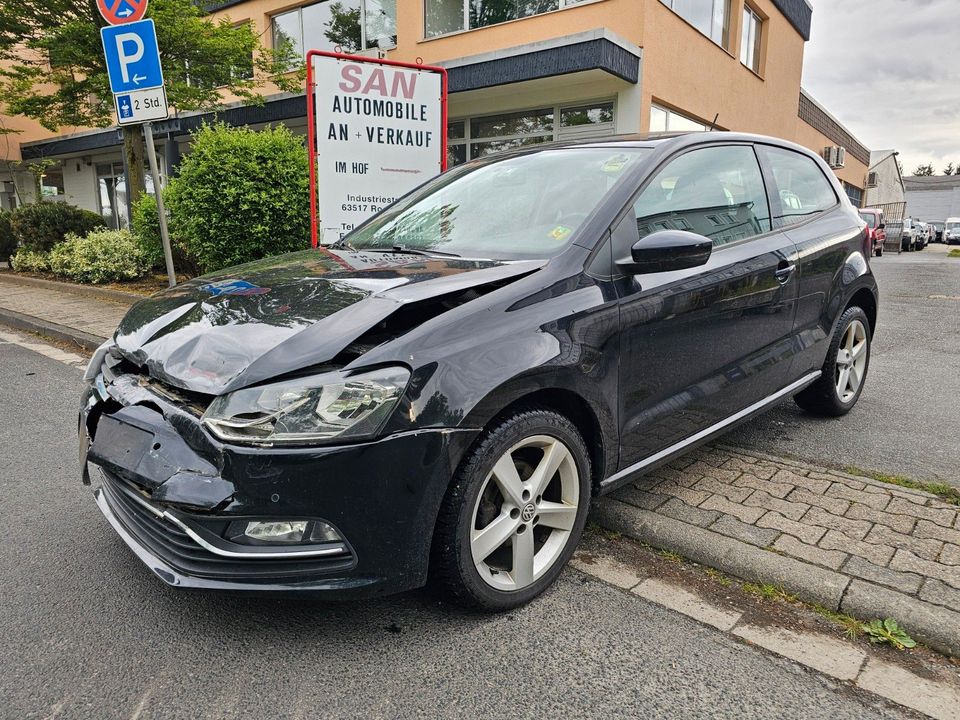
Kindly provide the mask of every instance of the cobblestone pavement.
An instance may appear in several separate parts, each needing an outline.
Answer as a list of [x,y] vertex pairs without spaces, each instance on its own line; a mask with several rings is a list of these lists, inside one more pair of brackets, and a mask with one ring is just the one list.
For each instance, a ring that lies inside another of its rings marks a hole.
[[0,286],[0,308],[23,314],[49,322],[80,330],[105,339],[112,335],[129,306],[118,302],[72,294],[44,288],[5,283]]
[[710,446],[691,453],[613,493],[613,499],[771,551],[903,593],[952,611],[960,611],[960,507],[943,502],[931,494],[802,464]]

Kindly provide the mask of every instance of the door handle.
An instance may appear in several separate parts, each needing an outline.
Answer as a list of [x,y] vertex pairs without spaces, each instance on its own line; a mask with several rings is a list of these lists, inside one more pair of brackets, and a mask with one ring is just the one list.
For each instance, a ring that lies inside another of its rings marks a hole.
[[786,283],[789,279],[796,268],[796,264],[781,264],[775,272],[775,276],[780,283]]

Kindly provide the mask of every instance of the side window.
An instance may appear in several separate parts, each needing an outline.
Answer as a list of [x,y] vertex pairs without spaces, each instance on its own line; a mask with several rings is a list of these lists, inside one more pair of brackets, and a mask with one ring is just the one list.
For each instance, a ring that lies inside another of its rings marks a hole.
[[[632,236],[634,240],[660,230],[685,230],[708,237],[717,246],[749,238],[771,230],[770,212],[758,162],[753,149],[748,146],[716,146],[690,151],[671,161],[654,178],[638,197],[633,207],[638,233]],[[630,249],[617,246],[618,237],[626,239],[629,233],[614,233],[614,258],[629,256]]]
[[802,222],[817,213],[832,207],[837,204],[837,197],[830,183],[814,160],[794,151],[766,146],[765,151],[771,167],[779,196],[782,215],[773,218],[778,227]]

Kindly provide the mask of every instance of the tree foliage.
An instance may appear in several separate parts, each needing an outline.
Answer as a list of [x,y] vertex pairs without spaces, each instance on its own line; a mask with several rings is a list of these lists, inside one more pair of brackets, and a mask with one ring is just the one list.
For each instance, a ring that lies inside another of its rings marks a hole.
[[913,172],[913,176],[933,176],[935,172],[932,164],[928,164],[924,165],[918,165]]
[[[0,4],[0,101],[6,105],[6,113],[31,117],[52,131],[71,126],[104,127],[113,123],[113,105],[99,32],[104,23],[93,0],[19,0]],[[299,91],[303,79],[296,74],[282,74],[292,65],[292,48],[266,49],[248,22],[235,26],[227,18],[209,19],[192,0],[151,0],[149,14],[155,21],[169,103],[182,112],[212,108],[221,103],[223,89],[249,101],[260,101],[256,89],[269,77],[283,90]]]
[[945,168],[944,167],[943,174],[946,176],[948,176],[956,174],[960,175],[960,167],[956,167],[953,162],[949,162]]
[[305,247],[309,244],[310,228],[308,159],[302,139],[282,126],[261,131],[217,125],[203,127],[193,135],[191,152],[182,162],[179,172],[164,191],[164,200],[170,214],[170,228],[174,241],[206,272]]

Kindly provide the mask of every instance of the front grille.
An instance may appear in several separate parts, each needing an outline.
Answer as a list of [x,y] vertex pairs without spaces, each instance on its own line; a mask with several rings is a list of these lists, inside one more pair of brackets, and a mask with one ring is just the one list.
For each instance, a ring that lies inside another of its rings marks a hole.
[[272,583],[283,582],[302,582],[318,576],[349,569],[354,565],[354,558],[349,549],[338,555],[329,555],[317,558],[267,559],[235,559],[214,554],[199,545],[188,535],[168,520],[152,513],[135,498],[136,491],[111,474],[104,472],[104,490],[107,502],[117,518],[132,536],[150,552],[179,572],[200,578],[235,581]]

